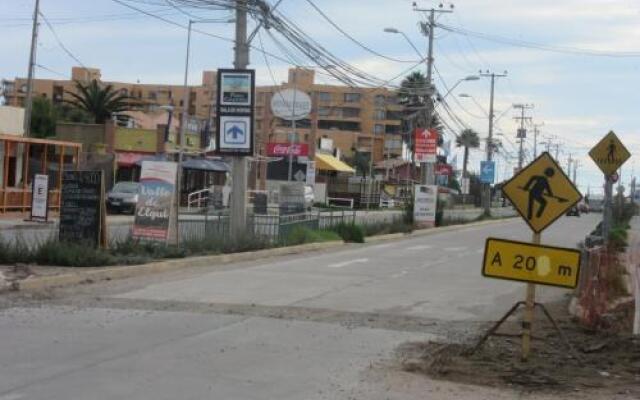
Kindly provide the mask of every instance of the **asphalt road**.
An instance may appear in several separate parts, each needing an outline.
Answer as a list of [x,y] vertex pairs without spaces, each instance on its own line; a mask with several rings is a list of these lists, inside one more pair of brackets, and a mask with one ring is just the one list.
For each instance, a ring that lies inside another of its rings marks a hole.
[[[479,273],[484,241],[489,236],[528,241],[532,234],[522,221],[515,219],[492,225],[469,227],[428,236],[307,254],[206,268],[201,268],[67,289],[45,299],[5,299],[0,315],[0,400],[35,399],[59,400],[76,399],[291,399],[425,399],[424,389],[411,393],[413,381],[427,378],[411,375],[390,381],[389,374],[376,375],[401,342],[434,338],[457,340],[476,333],[486,322],[500,317],[524,292],[524,284],[483,278]],[[596,215],[561,219],[542,235],[542,243],[574,247],[597,223]],[[437,389],[428,398],[513,398],[508,394],[470,389],[452,396]],[[567,290],[539,287],[542,301],[561,298]]]

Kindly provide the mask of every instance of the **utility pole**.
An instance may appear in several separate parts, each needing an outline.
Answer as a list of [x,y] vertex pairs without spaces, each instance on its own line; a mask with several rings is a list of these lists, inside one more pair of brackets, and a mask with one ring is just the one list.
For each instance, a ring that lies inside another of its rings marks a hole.
[[[247,161],[245,156],[234,156],[232,159],[232,199],[230,207],[230,232],[233,238],[238,238],[245,232],[247,224],[246,206],[247,196]],[[236,0],[236,16],[234,58],[234,68],[239,69],[246,69],[249,63],[249,48],[247,44],[247,0]]]
[[523,168],[524,158],[524,141],[526,137],[526,130],[524,126],[526,120],[530,121],[531,117],[525,117],[525,111],[534,107],[532,104],[514,104],[512,108],[520,109],[522,114],[518,117],[513,118],[520,121],[520,127],[517,133],[517,137],[519,140],[519,145],[518,168],[520,170]]
[[574,185],[577,185],[577,171],[579,164],[579,160],[577,159],[576,158],[573,162],[573,181]]
[[[427,85],[426,92],[428,100],[425,111],[426,113],[425,130],[430,128],[433,115],[433,111],[432,96],[434,91],[432,81],[433,59],[433,51],[434,33],[436,25],[435,20],[435,13],[453,13],[453,5],[449,5],[451,9],[444,9],[442,4],[440,4],[439,8],[423,9],[417,8],[414,2],[414,11],[429,13],[428,22],[423,27],[423,33],[428,34],[428,46],[427,69]],[[435,172],[434,163],[427,163],[423,162],[421,165],[421,184],[431,185],[435,184]]]
[[567,165],[567,176],[570,177],[571,177],[571,171],[572,159],[572,155],[573,154],[569,153]]
[[[494,104],[495,82],[495,78],[506,77],[507,75],[507,71],[501,74],[492,73],[487,70],[486,72],[479,71],[479,75],[483,77],[490,77],[490,83],[491,81],[490,90],[489,119],[488,133],[486,145],[486,161],[492,161],[493,153],[493,136],[494,114]],[[491,183],[483,183],[483,195],[481,200],[484,205],[484,209],[485,215],[490,216],[491,198]]]
[[33,19],[32,33],[30,53],[27,83],[27,90],[25,102],[25,109],[23,125],[24,133],[25,137],[31,137],[31,121],[33,97],[33,82],[35,69],[37,48],[37,40],[39,24],[39,8],[40,0],[36,0],[35,5]]
[[534,159],[537,158],[538,153],[537,152],[538,137],[540,132],[539,129],[539,127],[544,126],[544,123],[539,123],[541,124],[535,124],[533,125],[534,131],[534,153],[533,157]]

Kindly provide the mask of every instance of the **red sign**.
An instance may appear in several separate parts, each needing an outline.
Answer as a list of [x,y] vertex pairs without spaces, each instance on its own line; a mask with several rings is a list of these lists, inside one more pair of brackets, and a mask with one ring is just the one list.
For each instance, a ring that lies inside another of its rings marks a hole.
[[267,156],[283,156],[291,154],[295,156],[308,156],[308,145],[298,143],[294,144],[282,143],[267,143]]
[[450,176],[453,175],[453,168],[451,165],[447,164],[437,164],[436,169],[436,175]]
[[415,157],[417,162],[436,162],[437,144],[439,135],[435,129],[426,130],[418,127],[415,131]]

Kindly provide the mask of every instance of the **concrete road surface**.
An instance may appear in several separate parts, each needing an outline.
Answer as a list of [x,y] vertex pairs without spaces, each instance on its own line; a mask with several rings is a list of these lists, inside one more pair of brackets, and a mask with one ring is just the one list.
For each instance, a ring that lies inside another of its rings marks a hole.
[[[431,381],[422,376],[383,371],[395,348],[403,342],[433,338],[456,340],[476,334],[487,321],[496,319],[524,294],[524,284],[481,278],[480,267],[484,241],[489,236],[529,241],[532,233],[518,218],[491,225],[468,227],[427,236],[367,245],[355,245],[336,250],[206,268],[201,268],[61,290],[50,298],[37,299],[4,296],[0,313],[0,400],[137,399],[261,399],[268,400],[345,399],[512,398],[514,394]],[[598,223],[596,215],[562,218],[542,236],[542,243],[573,247]],[[568,291],[541,287],[540,296],[547,300],[560,298]]]

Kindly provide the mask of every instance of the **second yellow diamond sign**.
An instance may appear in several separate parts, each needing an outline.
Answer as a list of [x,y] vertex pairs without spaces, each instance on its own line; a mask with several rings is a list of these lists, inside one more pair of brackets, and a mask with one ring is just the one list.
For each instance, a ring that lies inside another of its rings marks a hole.
[[581,200],[582,196],[570,179],[566,176],[560,167],[548,153],[545,152],[517,174],[503,186],[502,191],[535,233],[539,233]]

